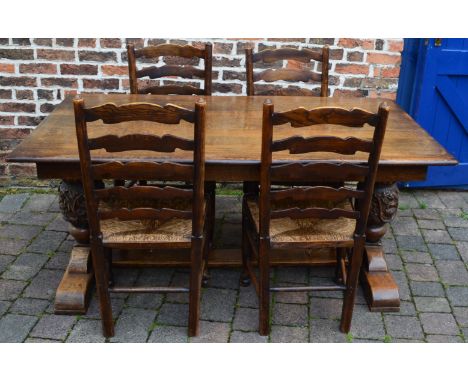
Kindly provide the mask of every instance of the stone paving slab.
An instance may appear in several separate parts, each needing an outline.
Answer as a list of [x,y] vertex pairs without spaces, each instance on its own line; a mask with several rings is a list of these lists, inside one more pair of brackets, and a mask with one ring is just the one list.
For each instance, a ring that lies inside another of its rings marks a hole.
[[[113,313],[116,323],[116,336],[110,340],[102,337],[98,302],[94,293],[87,314],[80,316],[53,315],[53,302],[55,291],[68,263],[73,241],[67,233],[67,224],[59,213],[57,195],[29,192],[6,195],[0,201],[0,342],[238,342],[251,343],[274,342],[465,342],[468,338],[468,192],[423,191],[401,192],[399,213],[383,241],[388,265],[400,289],[401,311],[387,313],[369,312],[360,288],[358,292],[351,332],[346,335],[339,331],[342,301],[340,292],[278,293],[271,297],[272,330],[270,336],[259,336],[258,331],[258,301],[253,286],[239,287],[240,269],[212,269],[208,286],[202,290],[200,336],[192,339],[187,336],[188,294],[136,295],[125,294],[112,296]],[[240,195],[217,197],[217,245],[223,248],[237,247],[240,242]],[[116,282],[121,285],[188,285],[188,270],[164,269],[116,269]],[[311,282],[318,284],[328,283],[333,274],[333,268],[313,268],[296,267],[272,270],[271,277],[273,285],[305,285]]]

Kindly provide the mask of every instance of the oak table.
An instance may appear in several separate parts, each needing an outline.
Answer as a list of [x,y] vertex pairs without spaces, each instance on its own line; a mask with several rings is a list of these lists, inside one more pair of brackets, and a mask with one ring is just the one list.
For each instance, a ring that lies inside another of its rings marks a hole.
[[[361,280],[369,307],[372,311],[398,311],[400,304],[398,288],[387,266],[381,241],[387,229],[387,224],[395,217],[398,207],[398,191],[397,182],[424,180],[429,165],[454,165],[458,162],[432,138],[406,113],[392,101],[387,101],[391,110],[381,157],[367,230],[367,242]],[[89,292],[92,288],[93,274],[90,267],[86,211],[80,179],[80,172],[72,104],[72,98],[68,97],[8,156],[7,161],[36,163],[38,178],[43,179],[62,179],[59,189],[59,203],[64,217],[70,224],[70,233],[78,243],[73,249],[68,267],[57,290],[55,305],[55,313],[85,314],[87,309]],[[302,106],[308,109],[319,106],[359,107],[374,112],[383,100],[366,98],[275,97],[252,96],[207,96],[206,133],[206,180],[220,182],[255,182],[259,179],[262,115],[262,104],[266,98],[271,98],[276,111],[287,110]],[[113,102],[119,105],[132,102],[172,103],[192,109],[198,96],[173,96],[116,94],[110,95],[83,95],[86,106],[95,106],[104,103]],[[155,255],[143,252],[117,253],[113,261],[114,266],[178,266],[189,265],[187,260],[181,253],[173,252]],[[279,265],[293,265],[306,262],[311,265],[333,265],[336,259],[329,250],[273,253],[273,263]],[[171,158],[181,162],[189,160],[190,153],[177,150],[173,153],[157,153],[144,151],[125,153],[108,153],[101,150],[94,155],[97,163],[111,158],[126,161],[138,158],[145,160]],[[151,131],[159,136],[177,128],[177,135],[190,137],[191,131],[188,124],[155,127],[151,122],[125,123],[123,134]],[[214,250],[210,253],[209,266],[241,266],[240,249],[230,250]],[[307,160],[315,159],[336,161],[345,157],[332,153],[309,153],[294,155],[294,159]],[[345,137],[349,135],[366,136],[371,132],[370,127],[359,129],[333,126],[333,133]],[[93,122],[89,135],[116,132],[117,126]],[[277,138],[290,136],[292,128],[288,125],[277,126],[274,133]],[[308,128],[307,133],[313,135],[314,131],[324,135],[331,125],[318,125]],[[288,152],[278,152],[273,160],[281,161],[293,158]],[[358,163],[365,159],[357,153],[352,159]]]

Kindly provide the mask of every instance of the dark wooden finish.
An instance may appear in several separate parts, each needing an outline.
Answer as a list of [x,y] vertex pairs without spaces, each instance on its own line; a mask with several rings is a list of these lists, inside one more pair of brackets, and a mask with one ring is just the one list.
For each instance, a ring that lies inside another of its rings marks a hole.
[[[396,215],[398,204],[398,191],[395,182],[417,180],[425,180],[428,165],[453,165],[458,163],[394,102],[388,101],[391,109],[384,143],[380,159],[374,196],[366,234],[367,240],[366,249],[375,247],[379,263],[386,264],[380,240],[385,233],[387,224]],[[227,96],[223,97],[206,97],[206,180],[232,182],[248,181],[247,185],[254,187],[259,178],[261,135],[262,105],[266,97]],[[73,137],[75,128],[71,98],[67,97],[6,159],[11,162],[27,162],[36,163],[38,178],[43,179],[64,179],[59,188],[60,205],[64,218],[70,222],[70,232],[79,243],[85,244],[89,242],[89,234],[76,141]],[[368,250],[360,277],[371,310],[399,310],[398,288],[389,271],[376,270],[373,259],[368,267]],[[91,287],[92,273],[71,273],[67,271],[57,292],[56,312],[82,314],[86,311],[86,297]],[[294,109],[304,105],[311,109],[320,106],[376,110],[381,100],[366,98],[339,98],[293,97],[270,97],[278,111]],[[175,103],[190,110],[197,98],[192,96],[162,96],[121,94],[95,95],[84,95],[87,106],[96,106],[111,102],[120,105],[137,102],[164,104]],[[111,159],[123,162],[141,161],[172,160],[182,164],[190,164],[190,152],[178,150],[172,153],[159,153],[148,151],[113,153],[98,149],[94,155],[95,163],[105,163]],[[127,258],[120,254],[113,257],[114,266],[190,266],[187,255],[162,254],[157,256],[130,252]],[[275,251],[270,256],[272,266],[300,264],[306,262],[310,265],[333,265],[336,259],[327,252],[324,256],[317,256],[317,251]],[[125,122],[125,134],[174,134],[187,139],[193,139],[193,128],[182,119],[180,125],[154,127],[154,122]],[[316,153],[290,154],[287,150],[274,153],[275,160],[285,163],[296,157],[307,161],[318,159],[335,163],[345,156],[337,153]],[[241,256],[238,250],[216,250],[210,253],[209,266],[241,266]],[[90,138],[94,138],[99,134],[119,134],[113,125],[103,125],[99,120],[89,125]],[[368,128],[342,128],[334,127],[332,132],[343,138],[353,135],[357,136]],[[298,130],[286,124],[275,128],[277,140],[288,138]],[[332,128],[326,124],[307,127],[311,137],[318,135],[331,135]],[[353,163],[363,164],[365,158],[362,152],[357,152]]]
[[[203,49],[188,45],[164,44],[142,48],[136,50],[132,44],[128,44],[127,48],[129,72],[130,88],[132,94],[155,94],[204,95],[211,95],[212,89],[212,45],[207,43]],[[137,70],[136,59],[158,59],[165,56],[171,56],[187,58],[200,58],[204,59],[204,70],[190,66],[165,65],[160,67],[153,66],[147,67]],[[138,86],[138,79],[146,77],[153,79],[157,79],[165,77],[178,77],[188,79],[204,79],[204,88],[201,89],[189,84],[183,85],[170,84],[141,87]]]
[[[310,110],[300,109],[275,114],[273,104],[268,99],[263,106],[262,144],[260,174],[260,195],[244,195],[243,206],[243,258],[244,272],[253,279],[259,294],[259,330],[261,335],[269,335],[269,304],[271,291],[299,291],[293,287],[270,288],[269,269],[270,265],[269,256],[270,248],[293,248],[298,246],[297,239],[276,239],[270,235],[270,229],[276,219],[286,218],[295,219],[304,219],[309,218],[328,219],[347,218],[356,220],[352,241],[347,241],[336,237],[324,238],[318,233],[305,233],[305,239],[301,243],[301,248],[336,245],[339,264],[347,253],[337,249],[344,246],[349,247],[349,266],[340,278],[347,284],[328,287],[324,290],[345,290],[341,324],[340,329],[347,333],[350,329],[356,290],[364,251],[365,235],[378,165],[390,108],[383,103],[376,114],[362,110],[350,109],[317,108]],[[273,159],[273,152],[289,148],[296,140],[283,139],[279,142],[273,139],[275,126],[289,123],[294,127],[328,123],[330,119],[337,125],[355,127],[370,123],[374,128],[371,142],[352,137],[344,141],[333,137],[316,137],[301,146],[299,153],[323,151],[352,155],[364,148],[369,153],[366,165],[358,165],[342,162],[335,164],[315,162],[309,163],[274,164]],[[320,169],[319,173],[325,173],[333,181],[347,181],[350,175],[363,177],[364,181],[355,192],[358,197],[352,205],[352,209],[313,207],[306,208],[296,207],[278,209],[271,199],[278,201],[278,194],[291,198],[292,191],[300,190],[298,199],[316,201],[313,190],[317,188],[320,194],[318,200],[335,201],[338,194],[341,198],[351,192],[343,187],[318,186],[303,188],[295,188],[291,191],[271,191],[272,178],[278,176],[277,169],[281,168],[280,177],[286,181],[303,180],[315,181],[314,172],[308,171],[310,166]],[[251,254],[257,254],[259,273],[258,279],[251,267]],[[258,226],[248,201],[258,199]],[[306,287],[301,290],[317,290],[316,287]],[[314,234],[318,239],[313,239]],[[315,222],[315,226],[321,223]]]
[[[291,82],[317,82],[321,84],[320,97],[328,97],[328,90],[329,50],[329,46],[324,46],[321,52],[317,52],[306,48],[300,50],[295,48],[266,49],[254,54],[252,48],[245,49],[246,61],[247,95],[251,96],[256,95],[265,95],[270,93],[255,91],[255,82],[261,81],[272,82],[281,80]],[[303,70],[283,68],[275,69],[269,69],[259,72],[254,72],[254,64],[259,62],[267,64],[283,60],[293,60],[308,63],[312,61],[320,62],[322,66],[322,72],[321,74],[308,70]],[[295,92],[283,92],[279,89],[274,95],[291,95]]]
[[[195,104],[195,111],[172,105],[167,106],[145,103],[135,103],[119,106],[108,104],[85,109],[84,99],[74,99],[74,106],[77,138],[89,229],[91,252],[103,326],[103,332],[106,337],[114,336],[114,329],[109,292],[167,292],[172,288],[144,287],[146,288],[119,287],[109,288],[109,283],[112,279],[109,265],[112,259],[105,259],[106,255],[112,256],[111,249],[144,248],[158,249],[156,248],[180,247],[181,243],[171,243],[170,238],[161,243],[152,242],[150,246],[134,236],[124,244],[103,238],[102,221],[109,219],[140,221],[154,220],[163,223],[175,218],[192,220],[192,240],[189,246],[191,259],[191,274],[190,288],[174,288],[175,292],[187,291],[190,295],[189,312],[189,335],[194,336],[198,333],[198,323],[201,280],[208,241],[204,235],[212,222],[206,219],[204,170],[205,122],[205,103],[202,99]],[[110,124],[140,120],[170,124],[179,123],[183,120],[194,124],[194,131],[192,140],[165,135],[161,137],[156,135],[134,134],[121,136],[113,135],[106,135],[95,138],[88,138],[88,122],[98,120]],[[120,185],[103,189],[99,186],[96,190],[96,181],[102,178],[113,179],[138,179],[146,181],[161,179],[174,178],[174,174],[179,179],[193,184],[191,207],[190,211],[171,208],[154,208],[144,199],[136,199],[144,195],[152,194],[149,199],[156,201],[161,194],[171,195],[187,195],[187,189],[163,188],[146,185],[126,188]],[[125,163],[114,161],[93,165],[91,152],[103,148],[108,152],[120,152],[138,150],[147,150],[163,152],[172,152],[177,148],[193,151],[193,164],[159,163],[144,161]],[[108,203],[103,205],[102,201],[107,198],[115,201],[138,201],[141,206],[133,208],[117,207]]]
[[133,200],[144,199],[148,200],[153,199],[157,200],[178,198],[189,199],[193,198],[193,190],[189,189],[183,189],[176,187],[169,186],[161,187],[148,185],[144,186],[134,186],[130,188],[119,186],[103,189],[95,190],[95,196],[97,200],[106,200],[114,198],[118,198],[122,200]]
[[[224,96],[220,97],[206,97],[206,179],[212,181],[258,181],[261,141],[262,104],[267,97]],[[385,139],[379,164],[378,181],[382,183],[423,179],[428,165],[455,165],[457,161],[448,153],[406,113],[395,102],[387,101],[391,109]],[[74,139],[74,125],[72,97],[68,97],[8,156],[7,160],[14,162],[29,162],[38,164],[39,177],[44,178],[80,179],[80,174],[77,145]],[[293,109],[306,104],[308,108],[325,107],[334,107],[376,110],[382,99],[357,98],[284,97],[269,97],[278,111]],[[168,96],[117,94],[91,94],[82,96],[90,107],[111,103],[122,105],[135,102],[154,103],[162,105],[176,103],[186,109],[190,109],[198,97],[190,96]],[[147,151],[112,153],[101,151],[95,152],[94,163],[106,162],[110,159],[122,161],[148,160],[171,159],[180,163],[188,163],[191,159],[191,152],[177,150],[172,153],[159,153]],[[182,119],[180,125],[175,126],[157,125],[145,121],[125,122],[125,134],[155,134],[161,136],[169,134],[188,139],[193,139],[191,125]],[[336,128],[329,125],[314,125],[307,129],[309,137],[334,135],[340,138],[351,136],[366,139],[371,128],[365,126],[359,129],[346,127]],[[335,153],[320,153],[291,154],[287,151],[274,153],[275,161],[305,160],[310,161],[314,159],[334,163],[348,156]],[[114,135],[120,132],[115,126],[95,121],[90,127],[90,139],[103,134]],[[288,138],[298,130],[286,124],[276,128],[276,140]],[[350,163],[364,164],[367,154],[358,152]]]

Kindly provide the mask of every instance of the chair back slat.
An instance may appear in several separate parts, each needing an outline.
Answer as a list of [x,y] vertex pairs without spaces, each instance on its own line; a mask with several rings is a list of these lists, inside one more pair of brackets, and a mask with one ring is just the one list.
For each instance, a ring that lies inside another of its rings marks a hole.
[[297,154],[311,152],[333,152],[350,155],[354,154],[358,151],[367,152],[367,153],[371,152],[373,146],[373,142],[369,140],[365,140],[354,137],[341,138],[337,137],[317,137],[305,138],[301,136],[294,136],[280,140],[272,141],[272,152],[287,150],[292,154]]
[[255,82],[262,80],[266,82],[272,82],[281,80],[286,81],[295,82],[299,81],[303,82],[307,82],[311,81],[316,82],[321,82],[321,74],[312,72],[307,70],[300,70],[284,68],[282,69],[268,69],[262,72],[254,73],[253,77]]
[[162,85],[160,86],[147,86],[142,88],[138,90],[138,94],[144,94],[165,95],[204,95],[206,90],[198,88],[192,85]]
[[[131,94],[150,94],[211,95],[212,89],[212,48],[211,44],[206,44],[204,48],[198,48],[190,45],[162,44],[155,46],[150,46],[136,50],[131,43],[127,47],[130,87]],[[136,59],[158,59],[161,57],[179,57],[187,59],[203,59],[205,68],[201,69],[193,66],[175,65],[154,66],[137,69]],[[138,79],[145,77],[153,79],[169,77],[194,78],[200,78],[204,80],[204,86],[202,89],[186,84],[179,85],[175,84],[160,86],[150,84],[144,87],[138,86]]]
[[143,200],[141,199],[150,200],[181,199],[189,199],[193,198],[193,189],[185,189],[169,186],[162,187],[154,186],[140,186],[136,185],[131,187],[118,186],[95,190],[96,199],[100,201],[104,201],[112,199],[128,200]]
[[281,48],[277,49],[266,49],[252,55],[253,61],[254,62],[272,63],[281,60],[292,60],[299,61],[304,63],[308,63],[312,60],[317,61],[322,61],[323,56],[323,52],[318,52],[305,48],[300,50],[293,48]]
[[144,77],[148,77],[152,79],[169,76],[175,76],[192,79],[195,78],[204,78],[204,70],[189,66],[166,65],[159,67],[149,67],[141,69],[136,72],[138,78]]
[[131,134],[122,136],[112,135],[105,135],[97,138],[89,139],[89,150],[104,149],[108,152],[119,152],[133,150],[144,150],[162,152],[173,152],[177,149],[188,151],[194,151],[194,140],[187,139],[168,134],[161,136],[145,134]]
[[167,44],[162,44],[154,46],[150,46],[135,50],[135,58],[155,58],[163,56],[174,56],[188,58],[196,57],[200,58],[204,58],[205,54],[205,50],[189,45]]
[[351,127],[361,127],[367,124],[375,127],[379,120],[379,116],[363,109],[355,108],[349,110],[338,107],[319,107],[309,110],[302,107],[296,109],[278,113],[275,113],[272,118],[272,125],[280,125],[290,123],[292,127],[303,127],[320,124],[329,124],[346,126]]
[[188,219],[192,219],[192,211],[186,210],[188,211],[165,208],[160,209],[148,208],[136,208],[132,209],[124,208],[120,208],[116,209],[98,209],[98,218],[103,220],[112,219],[117,219],[125,221],[132,220],[157,220],[161,222],[164,222],[174,218]]
[[[263,116],[262,147],[260,174],[259,219],[259,232],[261,237],[269,237],[270,219],[288,218],[295,219],[305,219],[309,218],[328,219],[348,218],[356,220],[355,237],[362,238],[365,232],[376,176],[389,110],[385,104],[381,104],[377,113],[355,108],[350,110],[336,107],[320,107],[310,110],[300,108],[283,112],[274,112],[274,107],[269,99],[264,103]],[[353,137],[344,138],[333,136],[315,136],[308,138],[293,136],[280,140],[273,140],[274,126],[289,123],[294,127],[304,127],[320,124],[332,125],[339,125],[357,128],[367,125],[374,127],[372,140]],[[273,161],[273,152],[287,150],[292,154],[300,154],[310,152],[336,152],[340,154],[352,155],[359,151],[368,153],[366,164],[356,159],[337,162],[319,160],[279,162]],[[298,187],[271,191],[271,181],[284,182],[310,182],[327,184],[311,187]],[[342,186],[345,181],[359,181],[357,189]],[[288,199],[296,203],[296,206],[290,206],[290,202],[285,203]],[[337,187],[330,186],[330,182],[337,183]],[[352,199],[356,200],[353,204]]]
[[301,181],[314,181],[314,179],[319,179],[323,182],[323,179],[328,179],[331,181],[342,181],[362,179],[366,176],[369,170],[368,166],[349,163],[320,163],[308,162],[304,163],[298,162],[291,162],[291,163],[271,165],[271,179],[275,181],[284,181],[288,182]]
[[359,199],[363,198],[365,194],[362,190],[358,190],[346,187],[341,187],[337,188],[326,186],[312,186],[310,187],[298,187],[276,190],[270,192],[270,200],[273,202],[283,201],[288,199],[297,202],[301,202],[311,200],[328,201],[339,202],[351,198]]
[[[266,49],[254,54],[251,48],[245,49],[246,59],[247,95],[251,96],[263,94],[272,95],[302,95],[312,93],[309,89],[305,93],[304,89],[280,88],[266,91],[256,90],[254,83],[259,81],[272,82],[277,81],[300,82],[313,82],[320,83],[320,97],[328,97],[328,91],[329,77],[328,73],[329,69],[329,50],[328,46],[324,46],[321,52],[314,51],[309,49],[284,48],[274,49]],[[281,60],[293,60],[308,64],[315,61],[321,64],[321,73],[317,73],[311,70],[286,68],[270,69],[254,72],[254,63],[271,64]]]
[[146,121],[157,122],[167,124],[179,124],[182,119],[193,124],[194,120],[194,111],[172,104],[167,104],[163,106],[155,104],[137,102],[118,106],[114,103],[109,103],[83,110],[85,122],[91,122],[99,120],[107,124],[112,124],[131,121]]
[[112,161],[100,164],[92,165],[91,169],[93,177],[97,179],[117,179],[140,180],[157,180],[186,181],[192,181],[194,165],[165,162],[160,163],[143,161],[123,163],[119,161]]
[[306,208],[302,209],[298,207],[292,207],[294,208],[283,209],[271,211],[271,219],[276,219],[283,218],[287,217],[293,219],[304,219],[308,218],[329,219],[336,219],[342,217],[353,219],[358,219],[360,215],[359,211],[353,211],[337,208],[330,209],[317,207],[311,208]]

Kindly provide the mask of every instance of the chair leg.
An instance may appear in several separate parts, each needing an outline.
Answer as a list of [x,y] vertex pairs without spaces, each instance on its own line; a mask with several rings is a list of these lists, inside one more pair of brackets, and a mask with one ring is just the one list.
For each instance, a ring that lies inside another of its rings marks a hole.
[[342,284],[344,279],[344,276],[342,271],[341,264],[342,260],[346,258],[346,249],[341,247],[335,249],[336,253],[336,257],[335,278],[335,282],[338,284]]
[[250,259],[250,243],[247,236],[247,225],[248,223],[246,219],[246,210],[245,201],[243,201],[242,206],[242,271],[240,279],[240,286],[249,286],[251,281],[249,275],[247,268],[247,264]]
[[114,286],[114,277],[112,265],[112,249],[107,247],[105,247],[104,250],[106,256],[108,275],[109,285],[110,287]]
[[190,283],[189,302],[189,313],[188,334],[190,337],[199,335],[199,323],[200,301],[201,292],[202,274],[202,238],[192,238],[191,261]]
[[340,327],[341,332],[347,333],[350,331],[353,312],[357,288],[358,286],[359,274],[362,263],[364,244],[364,239],[360,239],[355,245],[352,251],[352,254],[349,262],[347,278],[347,287],[344,298],[342,312]]
[[209,230],[209,238],[210,246],[212,245],[214,238],[214,229],[216,210],[216,183],[214,182],[209,182],[208,187],[208,191],[211,195],[209,201],[210,199],[209,225],[210,229]]
[[270,309],[269,282],[269,239],[260,238],[258,262],[259,266],[259,334],[263,336],[269,335],[270,331],[270,320],[269,313]]
[[103,330],[103,335],[106,337],[114,337],[114,324],[112,316],[112,310],[110,296],[108,288],[108,281],[105,257],[104,258],[105,252],[102,246],[98,242],[91,245],[91,252],[97,292],[100,304],[100,312]]

